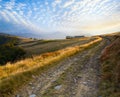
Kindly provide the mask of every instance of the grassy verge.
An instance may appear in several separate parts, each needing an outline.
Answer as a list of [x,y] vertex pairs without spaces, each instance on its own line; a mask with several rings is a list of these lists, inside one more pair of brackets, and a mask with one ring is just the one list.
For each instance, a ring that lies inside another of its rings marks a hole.
[[113,42],[108,46],[107,46],[103,52],[102,57],[101,55],[102,65],[102,76],[100,88],[100,92],[99,95],[101,95],[103,97],[120,97],[120,36],[116,38],[113,36],[109,37],[111,38]]
[[22,60],[13,64],[8,63],[6,66],[1,66],[0,69],[0,97],[6,97],[10,95],[10,94],[15,92],[16,90],[17,89],[21,87],[29,81],[32,80],[32,76],[35,75],[39,75],[41,72],[50,67],[61,60],[67,57],[75,54],[80,51],[83,51],[85,49],[90,47],[90,46],[99,42],[102,40],[99,36],[97,39],[88,43],[78,46],[73,47],[69,47],[64,49],[49,53],[47,53],[37,56],[32,57],[34,58],[30,58],[23,60]]

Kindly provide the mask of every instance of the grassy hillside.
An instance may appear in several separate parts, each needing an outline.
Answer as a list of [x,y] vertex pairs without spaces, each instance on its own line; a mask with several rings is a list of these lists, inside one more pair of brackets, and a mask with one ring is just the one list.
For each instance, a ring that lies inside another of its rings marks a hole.
[[120,33],[115,34],[115,33],[111,35],[109,35],[105,36],[111,40],[111,44],[105,48],[103,52],[101,57],[102,65],[102,75],[101,84],[100,95],[103,97],[120,97]]
[[15,45],[18,43],[18,38],[13,36],[5,35],[7,34],[3,35],[5,34],[0,34],[0,65],[4,65],[8,62],[13,62],[19,59],[23,58],[23,57],[25,53],[25,51],[21,48]]
[[[75,54],[78,52],[82,51],[92,46],[97,44],[98,43],[102,40],[100,37],[96,37],[94,38],[92,39],[94,40],[88,39],[86,39],[87,41],[87,43],[79,45],[81,44],[77,45],[78,46],[74,45],[73,45],[70,47],[63,48],[59,50],[52,52],[46,53],[36,56],[35,56],[32,58],[25,59],[12,64],[9,63],[4,66],[1,66],[0,69],[0,96],[6,97],[11,95],[10,94],[15,92],[16,90],[17,89],[21,87],[27,83],[31,80],[32,80],[32,77],[38,75],[44,71],[44,70],[48,69],[52,66],[56,65],[56,63],[64,59],[65,58]],[[83,40],[85,41],[85,39]]]
[[8,35],[0,34],[0,45],[6,44],[7,43],[11,43],[15,44],[17,40],[17,39],[18,38],[14,37]]
[[0,55],[0,65],[4,65],[8,62],[14,62],[20,59],[32,57],[36,55],[42,54],[44,53],[56,51],[67,47],[74,46],[85,43],[91,40],[93,40],[96,38],[87,38],[75,39],[65,40],[67,39],[55,40],[40,40],[29,38],[18,37],[5,34],[2,34],[1,32],[0,37],[0,52],[1,50]]
[[37,55],[48,52],[50,52],[62,49],[68,47],[75,46],[81,44],[83,44],[91,40],[93,40],[96,38],[82,38],[78,39],[71,39],[65,40],[67,39],[55,40],[35,40],[26,42],[22,42],[17,46],[23,47],[27,53],[27,55],[25,56]]
[[[17,37],[6,35],[0,34],[0,64],[4,66],[0,66],[0,97],[10,97],[11,94],[15,92],[19,88],[20,88],[30,81],[32,80],[33,76],[36,76],[40,74],[44,71],[54,66],[59,62],[64,59],[86,49],[88,49],[93,46],[94,46],[99,43],[102,39],[99,37],[87,37],[78,39],[58,40],[37,40],[25,38]],[[109,40],[110,44],[106,47],[102,53],[101,58],[101,77],[100,90],[99,95],[103,97],[120,97],[120,33],[112,33],[114,34],[104,35],[102,37],[108,40]],[[26,56],[23,60],[15,61],[21,58],[23,58],[24,54]],[[10,62],[14,62],[15,63],[10,63]],[[27,51],[26,55],[25,54]]]

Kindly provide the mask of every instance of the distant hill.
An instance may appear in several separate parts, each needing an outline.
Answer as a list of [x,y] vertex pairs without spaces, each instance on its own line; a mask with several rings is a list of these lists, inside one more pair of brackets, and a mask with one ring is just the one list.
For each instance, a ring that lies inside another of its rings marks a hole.
[[0,33],[0,45],[10,42],[14,42],[18,39],[15,37],[13,37],[8,34]]
[[13,32],[8,32],[8,34],[17,36],[22,37],[31,38],[44,39],[65,39],[66,35],[65,33],[59,32],[52,32],[46,33],[48,32],[44,33],[45,32],[40,33],[28,32],[18,32],[20,33],[16,32],[17,33]]
[[25,51],[20,47],[16,46],[19,41],[19,38],[15,37],[16,36],[11,36],[8,34],[0,33],[0,65],[3,65],[7,63],[8,62],[13,62],[19,59],[23,58],[23,57],[25,53]]

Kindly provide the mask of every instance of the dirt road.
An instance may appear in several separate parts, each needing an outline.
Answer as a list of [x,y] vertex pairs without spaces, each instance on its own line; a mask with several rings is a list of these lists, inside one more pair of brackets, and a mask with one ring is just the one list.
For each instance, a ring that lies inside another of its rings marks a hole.
[[37,76],[33,76],[33,81],[18,91],[17,94],[13,97],[98,97],[101,95],[97,95],[98,89],[99,89],[100,73],[100,61],[99,59],[101,52],[105,47],[108,43],[107,41],[103,39],[103,40],[100,44],[90,48],[71,57],[67,58],[55,66],[44,72],[41,75]]

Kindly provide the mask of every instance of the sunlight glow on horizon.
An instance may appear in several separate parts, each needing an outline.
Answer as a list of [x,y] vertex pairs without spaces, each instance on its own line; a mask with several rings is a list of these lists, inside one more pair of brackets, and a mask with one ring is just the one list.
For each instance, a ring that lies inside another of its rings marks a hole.
[[86,33],[91,34],[100,34],[112,32],[120,31],[120,1],[118,0],[0,0],[0,32],[4,32],[25,33],[31,33],[43,35],[48,35],[56,33],[60,33],[73,35],[76,34],[82,34]]

